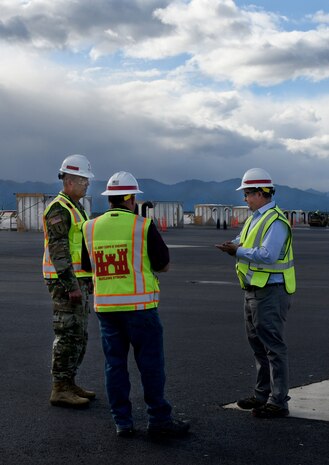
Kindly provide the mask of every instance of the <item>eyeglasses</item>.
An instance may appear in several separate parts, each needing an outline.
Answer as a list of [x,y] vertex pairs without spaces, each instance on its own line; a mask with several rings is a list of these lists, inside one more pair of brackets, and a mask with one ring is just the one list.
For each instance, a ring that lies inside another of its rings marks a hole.
[[250,195],[254,195],[257,191],[245,191],[244,194],[244,198],[246,198]]

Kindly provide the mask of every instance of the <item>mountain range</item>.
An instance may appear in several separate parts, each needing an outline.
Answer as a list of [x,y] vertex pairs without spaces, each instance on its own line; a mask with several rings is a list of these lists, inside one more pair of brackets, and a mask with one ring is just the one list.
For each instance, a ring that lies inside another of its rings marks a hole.
[[[193,211],[196,204],[245,205],[242,192],[235,189],[240,185],[240,178],[218,182],[207,182],[199,180],[189,180],[170,185],[162,183],[152,179],[138,179],[139,187],[144,193],[138,195],[138,200],[163,201],[175,201],[182,202],[185,213]],[[324,193],[313,189],[303,190],[286,186],[277,185],[275,197],[277,203],[282,209],[312,211],[317,210],[329,212],[329,192]],[[32,193],[57,194],[63,185],[60,181],[53,183],[32,182],[30,181],[21,183],[7,180],[0,180],[0,210],[16,210],[16,193]],[[104,212],[108,207],[106,197],[100,195],[105,189],[106,181],[92,181],[86,194],[92,196],[92,212]]]

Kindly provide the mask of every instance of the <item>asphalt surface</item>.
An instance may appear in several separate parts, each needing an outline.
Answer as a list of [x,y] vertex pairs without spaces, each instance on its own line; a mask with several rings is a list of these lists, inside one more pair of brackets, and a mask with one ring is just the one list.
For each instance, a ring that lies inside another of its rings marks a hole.
[[[103,359],[97,322],[92,310],[90,317],[88,350],[79,374],[79,383],[97,392],[97,398],[87,410],[82,411],[52,407],[49,403],[51,384],[50,365],[53,336],[51,325],[52,305],[41,275],[43,240],[42,233],[23,233],[0,231],[0,353],[0,464],[5,465],[109,465],[166,465],[170,464],[185,465],[329,465],[329,422],[293,418],[261,420],[239,410],[223,409],[223,405],[250,394],[254,383],[254,362],[244,335],[242,306],[243,293],[237,284],[233,259],[214,248],[214,244],[235,236],[235,230],[219,230],[200,227],[187,227],[182,230],[169,230],[163,234],[170,248],[172,263],[170,272],[161,275],[161,303],[159,309],[164,327],[167,381],[166,396],[173,406],[176,418],[191,420],[191,434],[185,439],[150,440],[145,431],[147,420],[138,373],[131,359],[132,400],[138,432],[133,439],[117,438],[109,411],[104,386]],[[287,326],[291,371],[291,388],[329,379],[329,307],[328,303],[329,229],[304,229],[294,229],[295,255],[298,286]]]

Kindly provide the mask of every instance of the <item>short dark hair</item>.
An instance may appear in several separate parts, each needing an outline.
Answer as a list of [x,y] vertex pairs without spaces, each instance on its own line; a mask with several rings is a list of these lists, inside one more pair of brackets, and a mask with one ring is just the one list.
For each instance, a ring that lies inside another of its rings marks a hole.
[[108,199],[109,203],[114,206],[116,207],[119,206],[124,203],[124,195],[119,195],[117,196],[109,196]]
[[274,196],[275,190],[273,187],[270,187],[266,189],[269,189],[269,192],[264,191],[263,188],[257,188],[257,192],[258,191],[262,192],[264,198],[271,198],[273,194]]

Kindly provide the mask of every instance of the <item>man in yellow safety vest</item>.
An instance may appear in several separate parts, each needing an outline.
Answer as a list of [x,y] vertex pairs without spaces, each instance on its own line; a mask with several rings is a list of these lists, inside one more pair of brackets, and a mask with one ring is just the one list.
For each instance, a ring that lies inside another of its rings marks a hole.
[[284,417],[289,415],[288,402],[289,381],[287,348],[284,338],[284,328],[291,301],[291,295],[295,292],[296,286],[292,244],[292,233],[290,225],[286,217],[271,198],[275,191],[270,175],[264,170],[260,168],[252,168],[244,174],[241,185],[237,190],[244,190],[244,197],[250,209],[253,213],[246,221],[240,235],[233,241],[229,241],[216,246],[221,250],[236,257],[236,270],[241,287],[245,290],[245,302],[244,307],[246,331],[249,343],[254,353],[256,364],[257,376],[255,389],[253,397],[238,400],[237,404],[241,409],[251,410],[254,417],[265,418]]
[[135,214],[136,202],[136,194],[141,193],[137,181],[132,174],[122,171],[113,175],[108,181],[106,190],[102,195],[108,196],[111,208],[98,218],[86,222],[83,226],[83,233],[93,273],[94,289],[94,306],[100,325],[103,349],[106,361],[105,372],[107,393],[118,436],[132,436],[134,432],[130,394],[130,384],[127,360],[130,344],[133,348],[135,360],[140,371],[149,420],[147,430],[150,435],[164,435],[181,436],[187,433],[190,424],[171,418],[172,407],[164,397],[165,375],[164,369],[163,330],[157,309],[159,301],[159,286],[158,279],[154,273],[165,272],[169,269],[169,251],[152,221]]
[[88,218],[87,214],[79,200],[85,196],[89,184],[89,180],[94,176],[91,171],[90,164],[86,157],[82,155],[71,155],[64,160],[60,169],[59,177],[63,182],[63,189],[44,211],[44,243],[43,274],[53,302],[53,327],[55,335],[52,356],[52,370],[53,384],[50,399],[50,403],[55,406],[86,407],[95,396],[94,392],[86,390],[76,385],[75,376],[85,354],[88,336],[87,329],[89,309],[88,295],[92,290],[92,274],[81,269],[82,225]]

